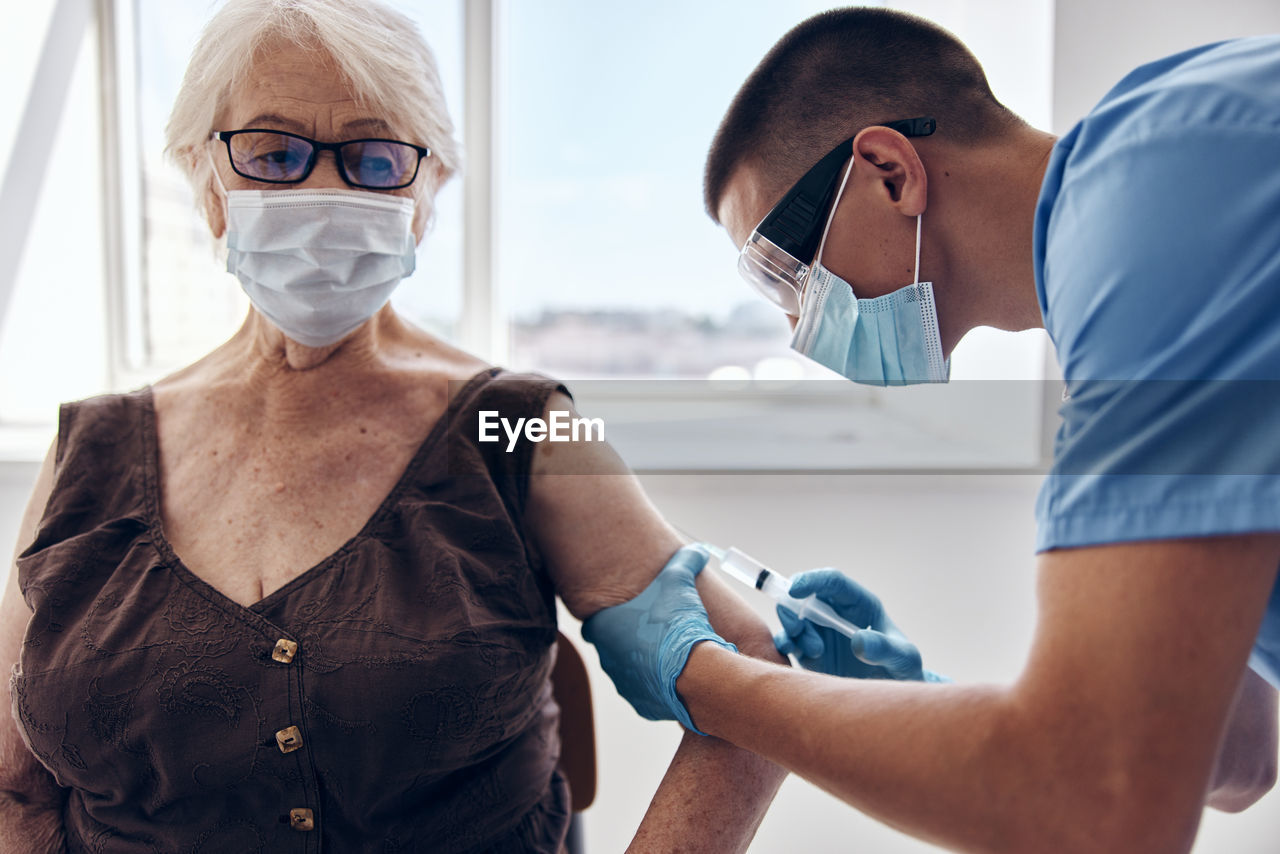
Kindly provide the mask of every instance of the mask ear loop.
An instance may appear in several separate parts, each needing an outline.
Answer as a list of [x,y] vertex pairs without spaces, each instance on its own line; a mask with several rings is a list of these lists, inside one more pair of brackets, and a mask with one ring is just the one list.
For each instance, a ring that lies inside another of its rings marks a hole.
[[809,268],[818,266],[834,219],[835,213],[852,170],[853,160],[851,155],[835,197],[825,225],[817,252]]
[[210,147],[206,146],[206,158],[210,167],[216,185],[223,195],[224,207],[224,221],[229,215],[229,194],[225,185],[221,178],[213,158]]
[[915,266],[913,283],[920,283],[920,271],[921,231],[922,213],[917,216],[916,242],[915,247]]
[[808,290],[808,286],[812,278],[812,270],[819,264],[836,211],[852,169],[853,161],[851,156],[832,204],[815,257],[807,269],[804,281],[801,286],[799,297],[799,301],[802,309]]
[[[824,249],[834,217],[836,209],[841,199],[853,166],[852,156],[845,171],[826,222],[817,252],[810,266],[810,270],[818,265]],[[917,215],[913,283],[920,283],[920,263],[922,227],[922,213]],[[809,278],[807,276],[800,296],[803,303],[804,292],[807,288]]]
[[223,233],[221,237],[215,239],[215,252],[224,255],[228,252],[228,237],[230,229],[230,220],[229,193],[218,171],[210,146],[206,145],[206,158],[217,187],[223,194]]

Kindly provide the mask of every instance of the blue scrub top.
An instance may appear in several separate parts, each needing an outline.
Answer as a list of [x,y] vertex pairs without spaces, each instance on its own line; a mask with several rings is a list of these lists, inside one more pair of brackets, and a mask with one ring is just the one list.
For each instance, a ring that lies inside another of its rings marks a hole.
[[[1053,465],[1037,499],[1037,550],[1127,541],[1280,530],[1280,37],[1267,36],[1208,45],[1143,66],[1127,76],[1053,148],[1035,215],[1035,273],[1040,306],[1068,383]],[[1249,665],[1280,688],[1280,585],[1273,591]]]

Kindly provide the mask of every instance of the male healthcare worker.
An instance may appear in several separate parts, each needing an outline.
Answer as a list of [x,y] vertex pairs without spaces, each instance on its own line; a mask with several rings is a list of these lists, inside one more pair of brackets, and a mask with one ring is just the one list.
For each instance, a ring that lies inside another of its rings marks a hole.
[[817,595],[869,631],[854,642],[791,618],[780,646],[813,672],[786,669],[738,655],[710,629],[693,581],[706,555],[683,548],[638,598],[594,616],[583,629],[622,694],[647,716],[673,719],[768,757],[882,821],[944,847],[980,852],[1183,852],[1192,846],[1203,805],[1242,810],[1273,785],[1280,649],[1280,393],[1280,37],[1239,40],[1192,50],[1135,70],[1062,140],[1032,129],[995,100],[975,59],[953,36],[922,20],[881,9],[846,9],[811,18],[784,36],[740,89],[712,145],[706,175],[707,207],[741,249],[741,272],[797,322],[793,347],[853,380],[891,384],[946,380],[953,345],[972,327],[1048,328],[1068,383],[1053,468],[1038,499],[1038,628],[1024,671],[1013,685],[924,684],[918,653],[893,627],[876,598],[836,571],[808,572],[793,581],[793,596]]

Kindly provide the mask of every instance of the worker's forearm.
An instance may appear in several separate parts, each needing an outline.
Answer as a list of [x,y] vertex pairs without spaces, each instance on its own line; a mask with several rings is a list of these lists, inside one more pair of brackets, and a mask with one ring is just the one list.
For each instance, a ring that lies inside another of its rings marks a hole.
[[[707,643],[695,647],[677,687],[698,727],[785,766],[881,821],[952,850],[979,852],[1087,852],[1114,850],[1131,825],[1124,783],[1086,742],[1070,733],[1070,710],[1055,719],[1035,720],[1018,707],[1011,688],[840,679],[761,665]],[[1159,833],[1125,851],[1178,851],[1190,846],[1197,823],[1173,816]]]

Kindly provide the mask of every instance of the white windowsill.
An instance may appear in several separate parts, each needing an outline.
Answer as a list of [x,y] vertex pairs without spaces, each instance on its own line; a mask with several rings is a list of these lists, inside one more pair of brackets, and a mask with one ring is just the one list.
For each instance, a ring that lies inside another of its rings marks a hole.
[[[604,420],[607,439],[632,469],[639,472],[746,472],[985,471],[1002,472],[1043,471],[1037,401],[1020,397],[1018,385],[985,384],[966,394],[959,383],[913,392],[910,406],[886,404],[883,390],[853,389],[836,394],[824,392],[830,384],[818,384],[819,394],[803,387],[781,391],[738,389],[717,393],[705,383],[644,381],[634,384],[604,381],[574,384],[575,406],[582,416]],[[44,459],[57,426],[0,424],[0,464],[37,464]],[[975,411],[1008,413],[1006,417],[971,417]]]
[[56,424],[38,425],[17,425],[0,423],[0,465],[14,464],[20,466],[31,464],[38,464],[43,461],[56,434],[57,428]]

